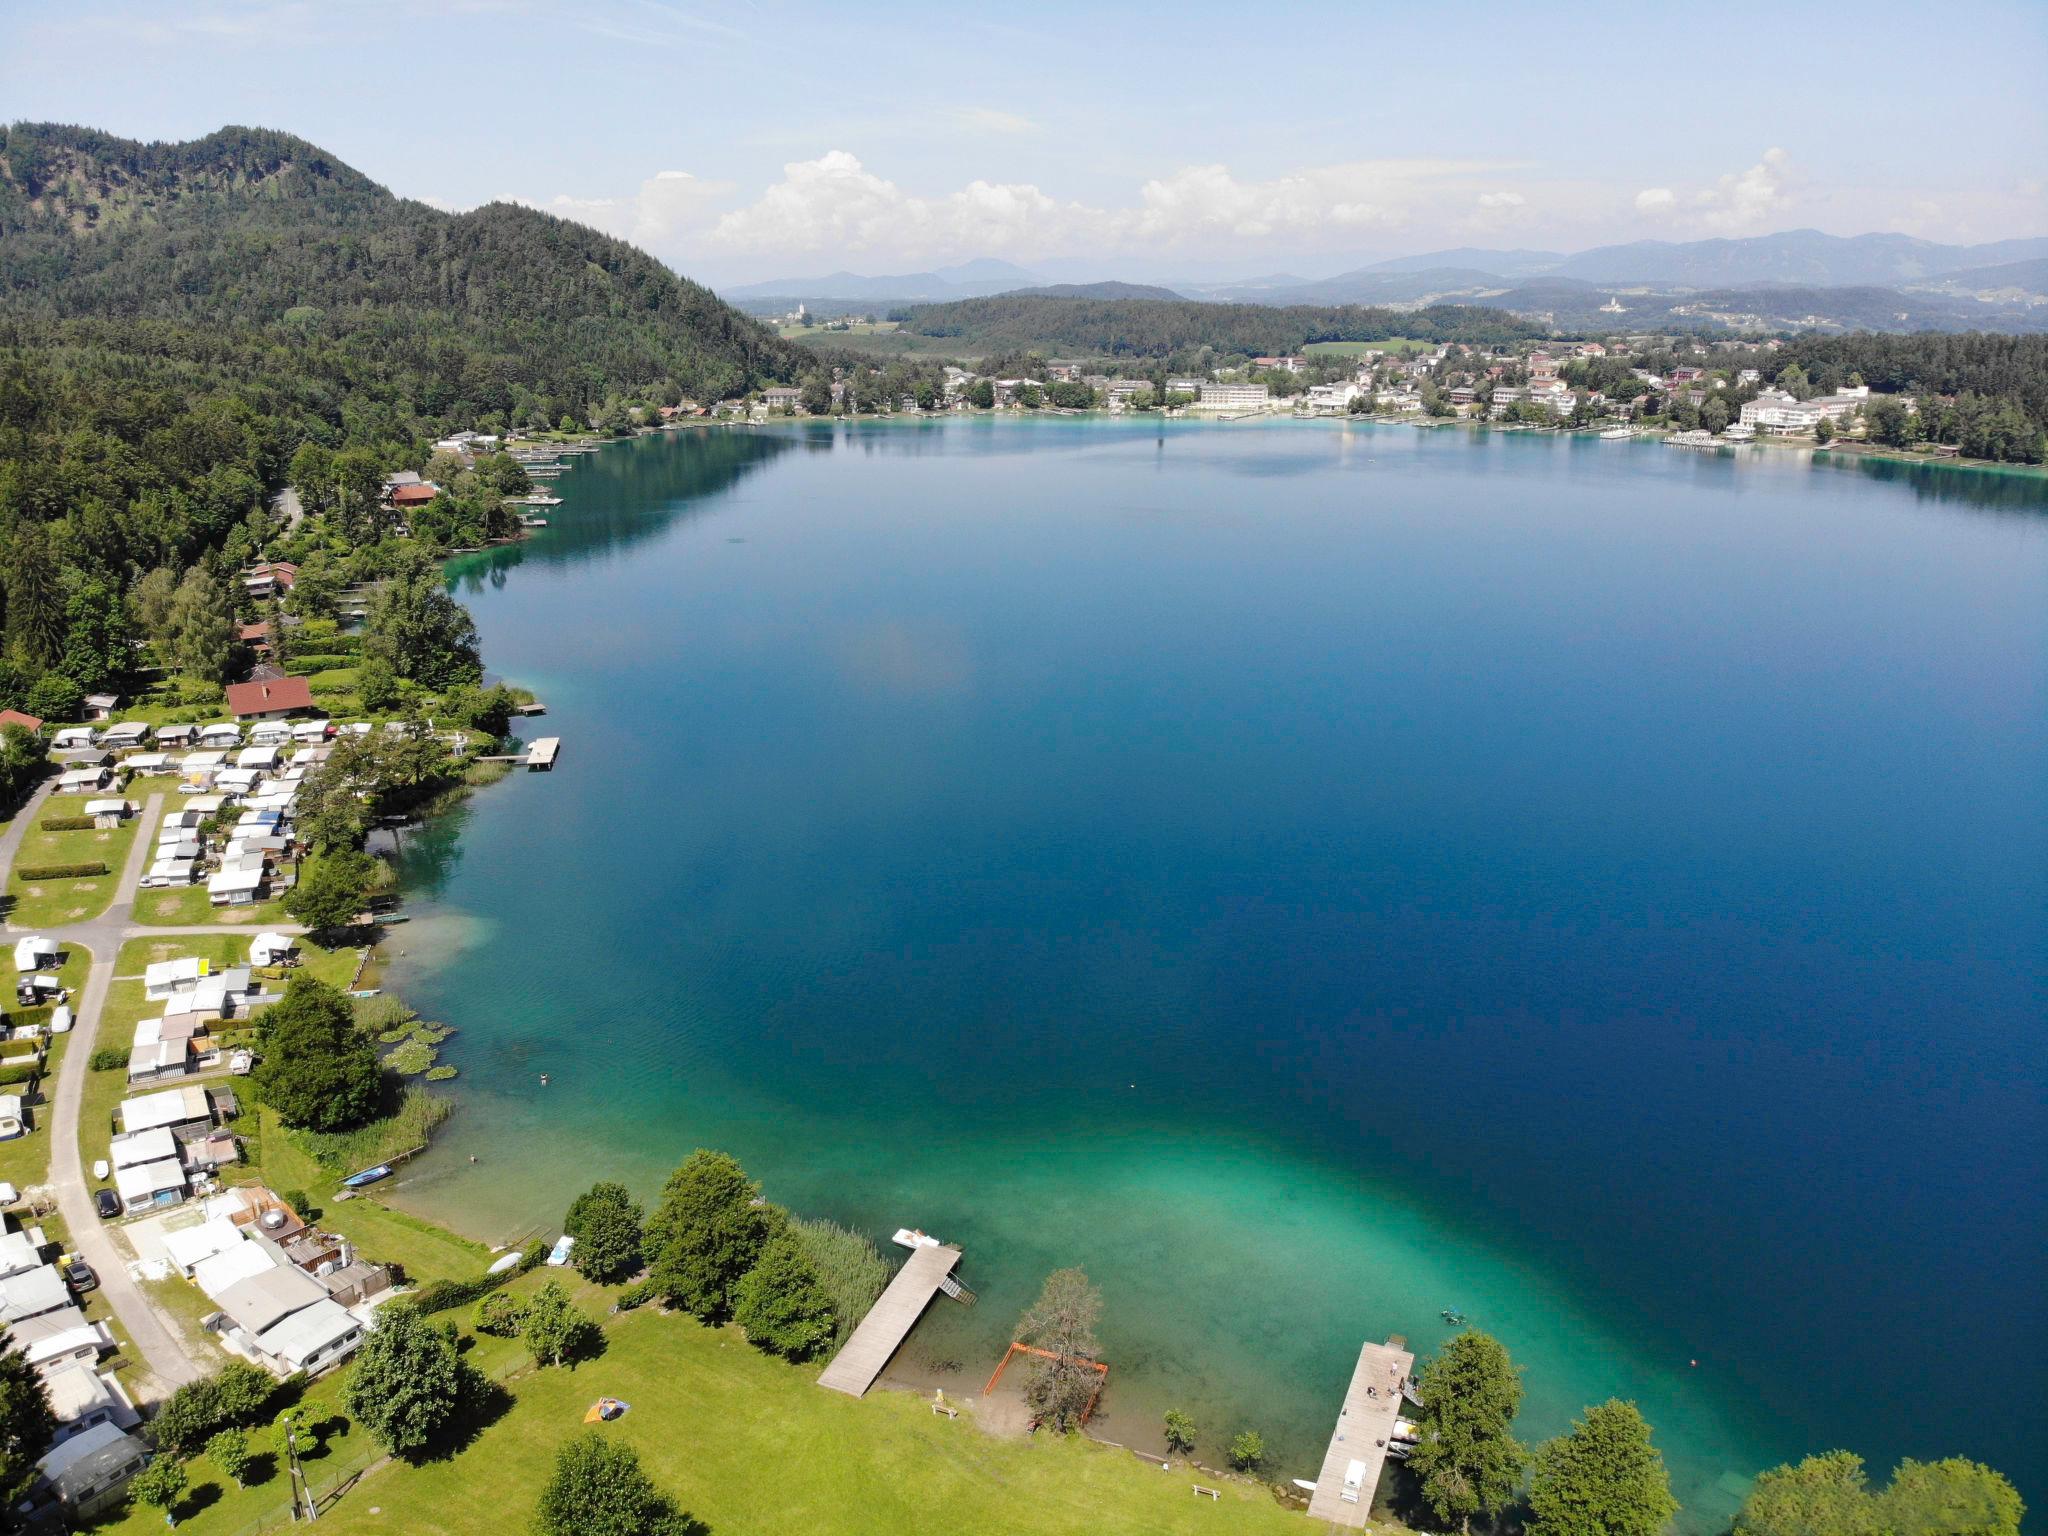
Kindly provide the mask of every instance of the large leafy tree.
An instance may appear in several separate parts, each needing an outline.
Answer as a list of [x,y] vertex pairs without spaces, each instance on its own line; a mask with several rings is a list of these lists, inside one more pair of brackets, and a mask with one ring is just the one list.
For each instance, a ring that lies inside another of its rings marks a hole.
[[389,1451],[401,1454],[418,1453],[453,1423],[472,1385],[473,1371],[458,1355],[453,1326],[438,1327],[407,1305],[383,1308],[376,1325],[358,1350],[343,1394],[350,1416],[366,1426]]
[[369,1118],[379,1103],[380,1071],[373,1043],[357,1028],[348,999],[336,988],[304,973],[293,973],[282,999],[258,1015],[262,1056],[253,1078],[258,1094],[287,1124],[322,1131],[344,1130]]
[[473,618],[446,590],[438,568],[424,552],[410,551],[374,602],[366,622],[364,654],[386,664],[396,677],[436,689],[477,683],[483,675],[477,633]]
[[2011,1482],[1990,1467],[1961,1458],[1947,1458],[1933,1462],[1901,1461],[1886,1489],[1877,1497],[1878,1527],[1889,1536],[2019,1536],[2025,1507]]
[[532,1527],[537,1536],[686,1536],[696,1527],[651,1481],[631,1448],[590,1429],[575,1436],[558,1451],[554,1470],[540,1498]]
[[1506,1350],[1495,1338],[1476,1330],[1467,1330],[1448,1341],[1421,1374],[1420,1440],[1407,1460],[1418,1477],[1423,1500],[1441,1522],[1456,1522],[1468,1532],[1473,1515],[1495,1516],[1512,1498],[1527,1458],[1511,1429],[1522,1398],[1522,1382]]
[[771,1208],[756,1204],[760,1187],[748,1179],[740,1164],[727,1154],[699,1149],[674,1171],[664,1185],[661,1200],[645,1224],[644,1246],[653,1285],[668,1301],[705,1319],[729,1316],[738,1281],[754,1265],[777,1219]]
[[6,599],[6,636],[8,653],[23,666],[37,671],[52,666],[60,659],[67,629],[66,600],[61,571],[46,529],[34,522],[22,522],[13,529],[8,539],[4,568]]
[[622,1280],[641,1267],[643,1212],[622,1184],[607,1181],[599,1183],[573,1201],[564,1220],[564,1232],[576,1239],[572,1254],[573,1265],[588,1278],[605,1284]]
[[225,589],[202,567],[195,567],[182,579],[171,603],[171,656],[179,668],[196,678],[217,682],[226,680],[233,657],[235,630],[232,606]]
[[550,1280],[525,1304],[520,1318],[519,1331],[535,1364],[542,1367],[558,1365],[575,1358],[588,1347],[595,1329],[591,1320],[574,1306],[567,1293],[558,1282]]
[[1663,1460],[1651,1441],[1651,1429],[1633,1403],[1616,1399],[1587,1409],[1568,1435],[1544,1444],[1535,1457],[1530,1492],[1530,1536],[1658,1536],[1678,1510]]
[[836,1329],[832,1305],[801,1238],[787,1229],[768,1240],[754,1266],[739,1280],[734,1297],[734,1319],[757,1347],[793,1360],[810,1359],[833,1341]]
[[37,1458],[42,1455],[57,1427],[42,1378],[6,1333],[0,1331],[0,1509],[10,1509],[37,1477]]
[[[284,898],[285,910],[316,933],[333,933],[350,926],[362,914],[367,897],[382,872],[376,859],[351,847],[329,847],[305,866],[299,879]],[[322,799],[314,826],[300,829],[310,838],[324,839],[341,835],[346,824],[341,818],[346,801]]]
[[1758,1477],[1735,1520],[1733,1536],[2018,1536],[2024,1507],[2012,1483],[1991,1468],[1959,1458],[1927,1463],[1902,1461],[1886,1488],[1871,1490],[1861,1458],[1847,1451],[1833,1451],[1764,1472]]
[[1061,1433],[1079,1426],[1100,1384],[1100,1373],[1090,1367],[1101,1349],[1095,1333],[1102,1307],[1100,1292],[1089,1282],[1084,1270],[1077,1267],[1054,1271],[1045,1281],[1038,1299],[1021,1316],[1017,1330],[1018,1341],[1046,1350],[1050,1358],[1035,1358],[1025,1395],[1043,1423]]

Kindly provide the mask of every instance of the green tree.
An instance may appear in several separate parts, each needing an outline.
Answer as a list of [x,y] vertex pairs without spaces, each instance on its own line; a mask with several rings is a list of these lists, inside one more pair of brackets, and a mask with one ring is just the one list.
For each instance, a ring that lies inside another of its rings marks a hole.
[[767,1240],[754,1266],[742,1277],[735,1288],[733,1315],[752,1343],[765,1350],[799,1362],[814,1356],[835,1338],[835,1322],[828,1294],[824,1291],[801,1238],[787,1230]]
[[1885,1490],[1876,1497],[1877,1527],[1888,1536],[2019,1536],[2025,1507],[2011,1482],[1989,1467],[1960,1458],[1948,1458],[1933,1462],[1901,1461]]
[[991,409],[995,403],[995,393],[992,381],[985,378],[979,378],[970,382],[964,389],[964,397],[970,406],[981,409]]
[[198,1452],[219,1429],[256,1423],[265,1413],[277,1385],[267,1373],[245,1361],[231,1360],[212,1374],[181,1386],[162,1404],[148,1426],[149,1437],[156,1447],[180,1456]]
[[694,1525],[652,1484],[631,1447],[612,1440],[592,1429],[574,1436],[557,1454],[554,1469],[540,1498],[533,1525],[535,1536],[688,1536]]
[[225,681],[232,659],[236,632],[230,600],[204,567],[193,567],[180,583],[171,605],[171,657],[177,667],[194,677],[211,682]]
[[1877,1536],[1876,1513],[1861,1458],[1844,1450],[1807,1457],[1796,1465],[1784,1465],[1759,1475],[1734,1523],[1734,1536]]
[[175,1527],[175,1509],[188,1487],[188,1475],[184,1463],[169,1455],[160,1453],[130,1483],[130,1493],[145,1506],[163,1511],[166,1525]]
[[0,1330],[0,1509],[10,1509],[27,1492],[38,1476],[37,1460],[44,1452],[57,1427],[42,1378],[6,1332]]
[[598,1283],[615,1283],[633,1274],[641,1265],[643,1212],[622,1184],[601,1181],[572,1202],[564,1221],[564,1232],[576,1239],[571,1255],[575,1269]]
[[1248,1472],[1256,1470],[1265,1459],[1266,1449],[1263,1437],[1258,1431],[1246,1429],[1235,1435],[1228,1446],[1228,1456],[1232,1467],[1239,1471]]
[[574,1359],[588,1347],[594,1326],[590,1319],[576,1308],[561,1285],[552,1279],[544,1284],[525,1305],[520,1320],[520,1334],[536,1366],[555,1366]]
[[477,632],[471,615],[446,590],[438,567],[424,552],[410,551],[372,604],[366,624],[363,645],[364,656],[383,662],[397,678],[438,690],[481,681],[482,670]]
[[344,1391],[344,1404],[350,1416],[367,1427],[389,1451],[400,1454],[418,1453],[432,1443],[454,1420],[472,1384],[473,1370],[458,1355],[452,1326],[438,1327],[409,1306],[397,1305],[381,1309],[377,1323],[358,1348]]
[[1185,1412],[1178,1410],[1167,1410],[1164,1415],[1163,1428],[1164,1441],[1170,1453],[1191,1454],[1194,1449],[1198,1432],[1195,1420]]
[[[369,894],[382,872],[376,858],[349,847],[330,847],[306,865],[296,883],[282,901],[286,911],[317,934],[332,934],[352,926],[362,913]],[[343,824],[329,818],[341,812],[342,806],[323,804],[322,812],[307,836],[330,837],[340,832]]]
[[172,613],[178,581],[176,572],[167,567],[158,566],[145,574],[129,594],[130,615],[136,629],[151,642],[161,643],[170,639]]
[[288,613],[303,620],[332,620],[338,615],[347,584],[345,576],[326,552],[316,550],[299,563],[297,577],[284,598],[284,607]]
[[1548,1442],[1536,1453],[1529,1496],[1531,1536],[1658,1536],[1678,1510],[1661,1455],[1651,1443],[1651,1430],[1634,1404],[1616,1399],[1587,1409],[1568,1435]]
[[1837,435],[1837,430],[1833,420],[1822,416],[1815,424],[1815,442],[1824,446],[1830,444]]
[[75,580],[66,599],[66,632],[62,665],[64,672],[88,691],[103,688],[132,665],[126,607],[115,585],[96,576]]
[[[48,762],[47,740],[17,723],[0,726],[0,805],[15,803],[40,777]],[[4,1500],[0,1500],[0,1509],[5,1507]]]
[[1054,1271],[1044,1283],[1039,1297],[1020,1318],[1016,1339],[1048,1352],[1045,1357],[1036,1357],[1025,1395],[1041,1421],[1060,1434],[1079,1427],[1101,1383],[1101,1373],[1092,1367],[1100,1348],[1094,1331],[1101,1314],[1101,1296],[1079,1267]]
[[6,635],[8,655],[29,669],[40,670],[54,665],[61,656],[67,629],[66,600],[61,571],[47,531],[39,522],[20,522],[13,528],[6,547],[4,571],[6,596]]
[[240,1428],[228,1428],[217,1432],[207,1441],[206,1450],[208,1458],[240,1488],[253,1457],[247,1433]]
[[698,1149],[666,1181],[661,1200],[645,1224],[644,1247],[654,1288],[668,1301],[706,1320],[729,1316],[738,1280],[752,1267],[767,1239],[771,1219],[766,1208],[754,1205],[760,1188],[748,1179],[738,1162],[726,1154]]
[[261,1059],[252,1078],[258,1094],[287,1124],[317,1131],[339,1131],[361,1123],[376,1111],[382,1082],[374,1044],[356,1027],[348,999],[337,989],[301,971],[292,974],[282,999],[258,1014]]
[[1912,417],[1902,401],[1890,396],[1882,396],[1870,401],[1864,411],[1870,440],[1885,446],[1903,448],[1915,440]]
[[78,720],[82,717],[84,691],[75,680],[61,672],[51,671],[42,675],[27,692],[26,703],[28,712],[44,720],[56,722]]
[[1466,1330],[1447,1342],[1421,1374],[1420,1440],[1408,1458],[1410,1469],[1419,1477],[1422,1498],[1440,1522],[1456,1522],[1467,1532],[1474,1514],[1497,1515],[1512,1498],[1528,1456],[1511,1432],[1522,1394],[1521,1377],[1500,1342],[1477,1330]]
[[829,382],[823,374],[813,373],[804,378],[800,387],[802,408],[808,413],[814,415],[824,415],[829,413],[832,401]]

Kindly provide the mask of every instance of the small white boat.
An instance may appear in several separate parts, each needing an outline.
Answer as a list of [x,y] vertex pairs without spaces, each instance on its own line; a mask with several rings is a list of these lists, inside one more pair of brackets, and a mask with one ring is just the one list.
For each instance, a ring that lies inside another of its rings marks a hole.
[[893,1241],[897,1244],[911,1249],[942,1246],[940,1240],[917,1229],[898,1229],[893,1235]]
[[95,1180],[103,1182],[109,1177],[110,1165],[106,1159],[95,1160],[93,1167],[93,1176]]
[[516,1267],[520,1261],[521,1255],[519,1251],[515,1250],[503,1255],[492,1263],[487,1270],[487,1274],[500,1274]]
[[1631,425],[1622,425],[1603,430],[1598,434],[1601,440],[1623,440],[1631,438],[1637,435],[1637,428]]
[[1316,1490],[1317,1484],[1312,1480],[1296,1478],[1291,1481],[1295,1487],[1312,1494]]
[[551,1267],[561,1267],[567,1265],[576,1240],[573,1236],[564,1234],[556,1241],[545,1262]]

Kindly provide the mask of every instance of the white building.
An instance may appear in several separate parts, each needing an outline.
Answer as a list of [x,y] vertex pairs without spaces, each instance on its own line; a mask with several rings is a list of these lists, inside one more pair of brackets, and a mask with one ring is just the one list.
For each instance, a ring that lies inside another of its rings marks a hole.
[[1306,393],[1306,402],[1309,409],[1316,412],[1343,413],[1348,411],[1352,402],[1365,392],[1357,382],[1312,385]]
[[1197,406],[1201,410],[1221,410],[1257,408],[1269,404],[1271,399],[1268,387],[1262,383],[1219,382],[1201,384]]
[[1868,401],[1869,391],[1864,385],[1853,389],[1809,400],[1800,400],[1783,390],[1769,389],[1741,406],[1739,422],[1767,435],[1783,436],[1812,432],[1822,418],[1838,422],[1856,413]]

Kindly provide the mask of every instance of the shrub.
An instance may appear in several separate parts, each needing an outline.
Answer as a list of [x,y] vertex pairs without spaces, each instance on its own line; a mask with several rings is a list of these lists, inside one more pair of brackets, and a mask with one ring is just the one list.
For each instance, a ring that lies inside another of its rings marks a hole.
[[47,1027],[54,1013],[54,1005],[40,1005],[34,1008],[23,1009],[5,1014],[3,1019],[7,1028],[16,1029],[37,1026]]
[[1243,1430],[1233,1437],[1228,1449],[1229,1462],[1236,1470],[1248,1472],[1255,1470],[1265,1458],[1266,1450],[1262,1435],[1254,1430]]
[[511,1338],[518,1334],[524,1309],[517,1299],[501,1291],[495,1291],[485,1296],[477,1305],[473,1319],[473,1325],[477,1332],[497,1337]]
[[95,1048],[88,1060],[89,1070],[96,1072],[126,1068],[131,1052],[126,1048],[116,1046]]
[[696,1527],[649,1479],[630,1446],[588,1429],[565,1444],[557,1454],[555,1469],[542,1493],[530,1528],[539,1536],[612,1536],[616,1533],[644,1533],[648,1536],[673,1536]]
[[233,1360],[212,1375],[180,1387],[167,1399],[149,1426],[149,1436],[158,1448],[176,1455],[195,1452],[221,1429],[253,1424],[263,1417],[277,1386],[267,1373],[244,1361]]
[[26,883],[53,880],[102,876],[109,873],[109,867],[103,860],[70,864],[24,867],[16,870],[16,877]]
[[806,1251],[821,1288],[829,1300],[835,1320],[837,1341],[842,1343],[875,1302],[890,1279],[893,1270],[869,1238],[828,1220],[805,1220],[794,1223],[791,1230]]
[[46,817],[39,822],[39,829],[46,832],[58,832],[92,830],[95,826],[94,818],[86,816]]
[[802,1239],[787,1231],[770,1239],[763,1247],[757,1261],[735,1286],[733,1316],[756,1346],[794,1361],[812,1357],[835,1337],[836,1328],[830,1300],[821,1286]]
[[1168,1410],[1164,1416],[1164,1440],[1169,1451],[1184,1454],[1193,1452],[1198,1430],[1191,1416],[1179,1410]]
[[[40,1063],[23,1063],[0,1068],[0,1085],[13,1085],[33,1081],[41,1075],[43,1068]],[[125,1066],[126,1056],[123,1052],[123,1063]]]
[[590,1351],[597,1333],[596,1325],[571,1302],[567,1293],[559,1283],[551,1279],[535,1294],[522,1313],[519,1330],[535,1366],[544,1367],[570,1362]]

